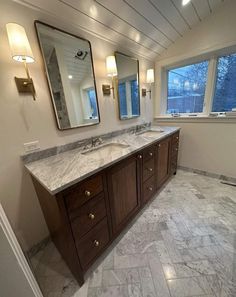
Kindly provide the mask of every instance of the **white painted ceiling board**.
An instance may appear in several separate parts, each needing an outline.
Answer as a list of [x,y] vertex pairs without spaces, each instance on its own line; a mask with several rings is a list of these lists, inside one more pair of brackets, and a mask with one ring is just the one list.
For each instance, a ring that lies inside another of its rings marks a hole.
[[200,18],[203,19],[208,15],[211,13],[209,6],[207,2],[207,0],[192,0],[192,2],[196,9],[198,14],[199,14]]
[[213,7],[217,6],[223,2],[222,0],[209,0],[209,1],[211,8],[215,8]]
[[[53,21],[59,20],[62,25],[61,29],[70,28],[65,31],[71,31],[76,32],[76,28],[80,28],[84,31],[114,44],[118,50],[131,54],[138,55],[149,60],[153,60],[177,39],[194,26],[202,19],[209,16],[220,4],[224,5],[227,1],[219,0],[194,0],[189,4],[183,7],[182,0],[49,0],[17,0],[17,2],[29,5],[33,5],[33,8],[38,10],[51,16]],[[86,39],[86,32],[84,36]]]
[[138,12],[138,17],[143,18],[153,26],[154,28],[158,28],[158,29],[169,41],[173,43],[179,36],[177,33],[170,25],[166,20],[157,10],[153,9],[153,7],[148,0],[123,0],[127,5],[131,5],[132,8]]
[[162,13],[175,28],[180,34],[183,34],[188,28],[188,27],[184,21],[180,16],[178,12],[172,4],[170,0],[148,0],[149,2],[153,4],[154,9],[157,9],[161,11]]
[[181,14],[190,26],[191,28],[199,22],[199,20],[195,12],[191,3],[187,4],[186,6],[182,6],[182,0],[171,0],[172,4],[173,5],[178,9]]
[[63,2],[68,4],[77,9],[82,11],[99,21],[104,23],[108,28],[113,29],[125,35],[141,46],[147,48],[152,49],[157,52],[162,52],[162,47],[155,41],[157,40],[152,40],[146,36],[145,36],[136,29],[130,26],[126,23],[121,20],[117,17],[101,6],[100,6],[92,1],[90,7],[86,1],[82,1],[80,2],[76,0],[63,0]]
[[171,43],[167,38],[150,24],[144,19],[141,17],[131,8],[125,3],[121,0],[109,1],[111,0],[99,0],[98,2],[103,4],[103,5],[107,7],[115,13],[122,16],[122,18],[131,23],[138,29],[144,32],[153,38],[159,41],[164,47],[168,47]]
[[[93,20],[90,20],[89,18],[64,4],[56,0],[52,0],[48,1],[44,0],[25,0],[24,3],[31,4],[34,6],[34,9],[37,9],[47,13],[68,24],[68,21],[71,26],[81,28],[92,33],[96,36],[96,35],[100,36],[104,36],[104,38],[120,46],[119,47],[128,49],[129,51],[137,54],[145,58],[152,60],[159,54],[151,49],[147,49],[135,43],[128,39],[113,31],[101,24]],[[62,27],[58,29],[63,29]],[[63,10],[63,14],[61,13]]]

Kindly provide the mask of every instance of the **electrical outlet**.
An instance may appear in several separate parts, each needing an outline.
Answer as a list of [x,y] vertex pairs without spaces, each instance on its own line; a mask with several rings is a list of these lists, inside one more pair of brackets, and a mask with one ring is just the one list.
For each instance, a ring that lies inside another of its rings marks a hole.
[[24,149],[26,153],[34,152],[35,151],[40,149],[39,141],[34,141],[32,142],[24,143]]

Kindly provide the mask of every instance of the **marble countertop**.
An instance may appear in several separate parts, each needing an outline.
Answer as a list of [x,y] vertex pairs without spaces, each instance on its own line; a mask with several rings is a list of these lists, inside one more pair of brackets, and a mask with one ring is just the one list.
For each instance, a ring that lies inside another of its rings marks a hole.
[[[127,146],[119,150],[110,150],[106,157],[97,150],[97,154],[90,155],[82,154],[85,152],[80,148],[68,151],[53,156],[29,163],[25,164],[25,166],[32,176],[33,176],[53,195],[84,179],[105,168],[117,162],[155,142],[181,129],[177,127],[163,127],[162,125],[161,129],[165,131],[152,137],[149,136],[126,133],[116,137],[111,138],[103,143],[101,146],[110,143],[119,143]],[[151,130],[158,130],[160,127],[153,126]]]

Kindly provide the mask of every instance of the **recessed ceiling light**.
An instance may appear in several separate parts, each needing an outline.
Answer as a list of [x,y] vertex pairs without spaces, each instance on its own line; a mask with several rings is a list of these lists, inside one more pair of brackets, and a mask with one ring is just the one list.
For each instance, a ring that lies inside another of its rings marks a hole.
[[68,75],[68,78],[71,79],[74,77],[72,75]]
[[184,6],[188,4],[191,0],[182,0],[182,5]]

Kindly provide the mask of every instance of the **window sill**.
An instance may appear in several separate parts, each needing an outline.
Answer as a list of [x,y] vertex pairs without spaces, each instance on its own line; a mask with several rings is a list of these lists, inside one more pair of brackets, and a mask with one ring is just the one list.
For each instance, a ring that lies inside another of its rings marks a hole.
[[216,122],[217,123],[236,123],[236,117],[234,116],[220,116],[216,117],[210,116],[205,116],[201,115],[192,117],[190,116],[185,116],[175,117],[164,115],[160,115],[162,116],[155,116],[154,119],[155,121],[160,122],[193,122],[202,123],[206,122],[212,123]]

